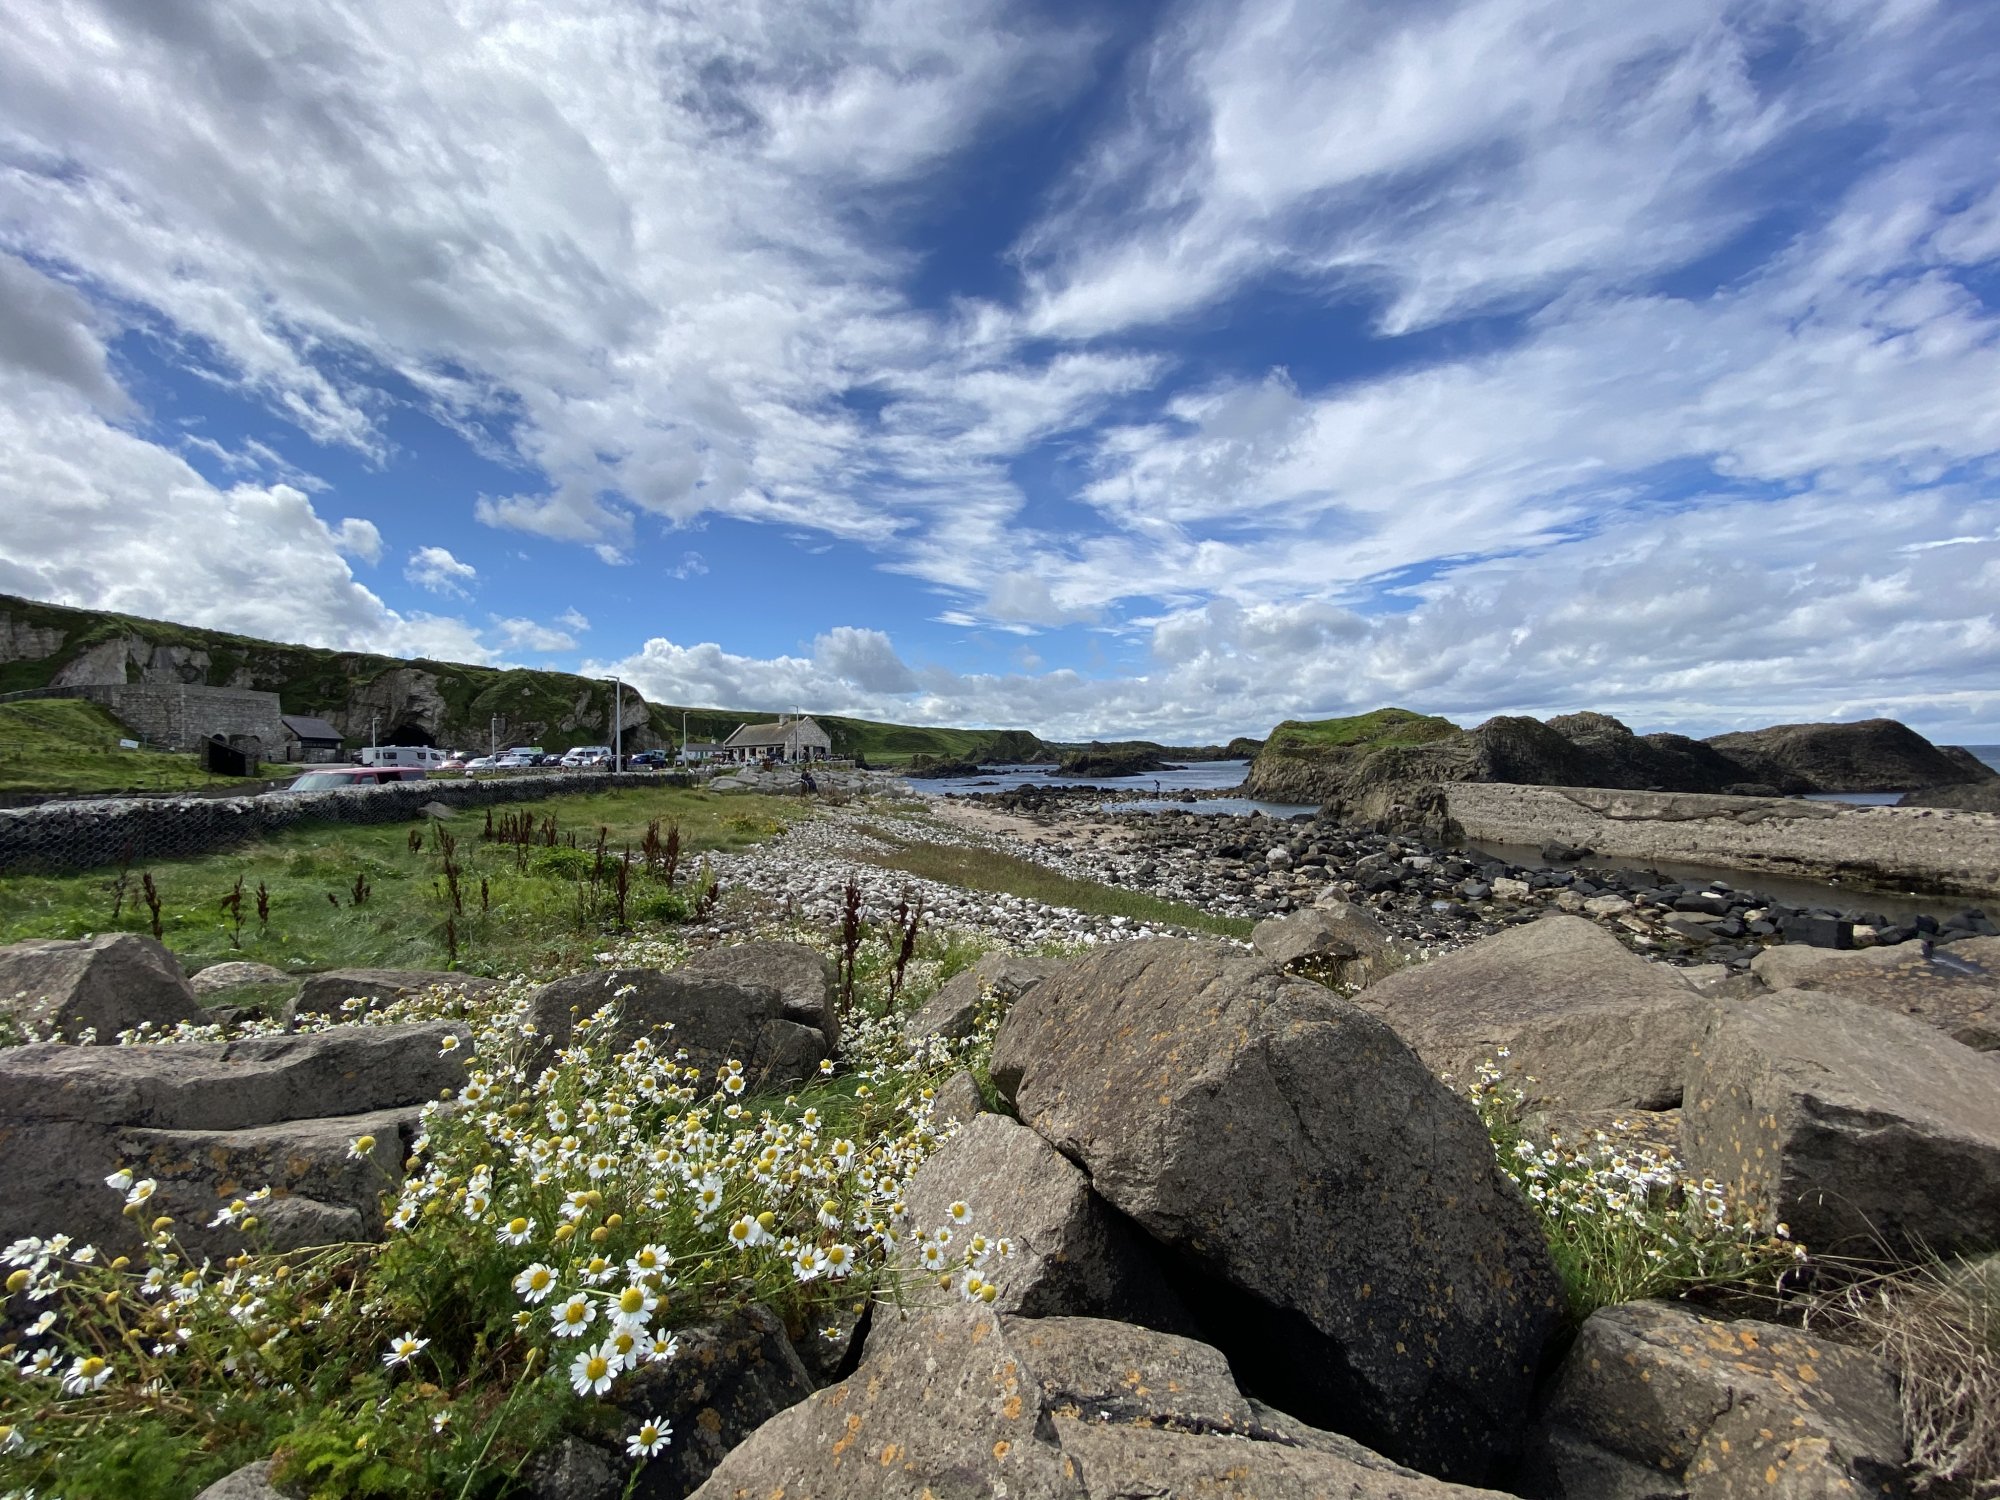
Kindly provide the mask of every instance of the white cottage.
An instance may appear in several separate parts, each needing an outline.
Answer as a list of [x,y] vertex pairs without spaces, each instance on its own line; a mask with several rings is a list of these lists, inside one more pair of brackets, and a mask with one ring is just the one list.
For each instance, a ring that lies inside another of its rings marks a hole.
[[741,763],[774,759],[790,763],[824,759],[831,755],[832,739],[810,716],[781,716],[775,723],[741,725],[721,746],[721,758]]

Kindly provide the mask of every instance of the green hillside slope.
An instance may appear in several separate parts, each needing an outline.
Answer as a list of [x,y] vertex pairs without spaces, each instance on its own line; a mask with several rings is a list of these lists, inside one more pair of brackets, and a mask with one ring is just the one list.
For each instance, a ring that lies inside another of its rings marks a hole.
[[[365,742],[372,728],[385,743],[432,743],[483,752],[490,744],[536,743],[552,750],[613,740],[612,686],[605,681],[552,671],[490,667],[294,645],[109,612],[78,610],[0,594],[0,694],[41,690],[63,675],[84,682],[157,682],[256,689],[278,694],[283,712],[327,717],[345,732],[352,747]],[[1047,746],[1026,731],[929,728],[818,714],[840,754],[860,754],[873,764],[894,765],[918,755],[1004,759],[1050,758]],[[677,747],[684,731],[697,740],[720,741],[740,725],[774,719],[774,711],[644,703],[629,685],[624,690],[626,748]]]

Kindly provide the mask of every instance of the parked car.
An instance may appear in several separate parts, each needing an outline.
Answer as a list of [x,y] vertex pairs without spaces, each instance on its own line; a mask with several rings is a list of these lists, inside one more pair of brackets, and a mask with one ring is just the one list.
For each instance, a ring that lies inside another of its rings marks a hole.
[[610,766],[614,754],[608,746],[580,746],[574,748],[562,757],[562,764],[568,768],[597,768]]
[[632,769],[661,769],[668,765],[669,758],[666,752],[661,750],[650,750],[636,753],[627,758],[627,766]]
[[539,756],[535,754],[516,752],[509,752],[498,757],[493,763],[495,769],[512,769],[533,768],[538,762]]
[[444,771],[462,771],[466,769],[469,763],[468,759],[461,755],[454,755],[441,764],[437,769]]
[[479,756],[466,761],[463,768],[468,776],[478,771],[494,769],[498,762],[498,757],[490,756]]
[[565,764],[565,755],[558,753],[548,753],[536,757],[535,764],[539,767],[557,767]]
[[328,766],[304,773],[283,790],[287,792],[323,792],[425,779],[425,770],[415,767],[388,767]]

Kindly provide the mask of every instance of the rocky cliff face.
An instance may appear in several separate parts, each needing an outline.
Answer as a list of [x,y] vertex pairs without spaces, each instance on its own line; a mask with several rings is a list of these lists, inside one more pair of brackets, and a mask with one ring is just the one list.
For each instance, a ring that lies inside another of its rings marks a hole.
[[1716,736],[1706,743],[1756,774],[1745,779],[1763,780],[1789,791],[1789,783],[1810,783],[1806,790],[1833,792],[1889,792],[2000,780],[2000,775],[1961,749],[1938,747],[1896,720],[1873,719],[1845,724],[1796,724]]
[[1252,794],[1272,800],[1337,806],[1354,819],[1378,825],[1402,815],[1410,828],[1424,826],[1437,784],[1471,782],[1584,787],[1620,790],[1764,795],[1902,790],[2000,782],[2000,776],[1963,750],[1936,746],[1897,721],[1784,726],[1699,740],[1672,734],[1637,735],[1615,717],[1579,712],[1542,721],[1508,715],[1416,745],[1365,741],[1349,745],[1268,747],[1253,763],[1247,785]]

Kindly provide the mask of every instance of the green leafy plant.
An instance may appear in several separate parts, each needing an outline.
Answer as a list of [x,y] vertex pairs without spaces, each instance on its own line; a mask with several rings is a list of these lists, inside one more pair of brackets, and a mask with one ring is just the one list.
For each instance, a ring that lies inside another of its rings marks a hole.
[[1569,1320],[1578,1325],[1598,1308],[1636,1299],[1677,1295],[1700,1288],[1734,1288],[1770,1293],[1806,1258],[1783,1224],[1766,1233],[1750,1205],[1732,1204],[1714,1181],[1691,1178],[1675,1156],[1631,1138],[1624,1122],[1581,1140],[1532,1136],[1523,1128],[1525,1097],[1494,1063],[1485,1063],[1466,1092],[1495,1143],[1497,1160],[1537,1211],[1566,1293]]

